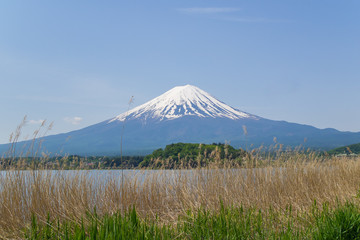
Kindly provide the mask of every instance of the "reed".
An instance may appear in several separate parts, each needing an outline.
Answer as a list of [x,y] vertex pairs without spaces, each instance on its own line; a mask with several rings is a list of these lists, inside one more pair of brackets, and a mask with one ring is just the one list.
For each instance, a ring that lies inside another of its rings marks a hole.
[[[123,175],[114,173],[110,171],[99,173],[93,171],[75,170],[68,171],[62,170],[55,171],[47,170],[45,163],[48,156],[42,156],[30,166],[30,170],[24,171],[21,163],[27,158],[16,157],[16,142],[19,138],[21,126],[16,133],[8,156],[0,158],[3,171],[0,172],[0,238],[23,238],[26,231],[38,225],[43,226],[50,222],[62,228],[67,225],[76,226],[92,226],[94,219],[99,219],[100,223],[109,217],[120,215],[126,218],[128,211],[135,208],[137,217],[145,221],[144,226],[166,226],[171,233],[171,227],[185,228],[188,223],[193,225],[198,221],[206,221],[207,216],[216,222],[223,217],[244,220],[255,209],[259,220],[249,220],[253,230],[260,221],[277,233],[285,232],[284,223],[289,224],[298,232],[306,232],[305,229],[315,225],[319,236],[323,236],[321,229],[327,229],[333,222],[320,219],[333,219],[338,222],[347,222],[335,218],[342,215],[351,216],[351,212],[357,213],[359,205],[360,167],[360,157],[346,158],[337,158],[299,149],[290,150],[275,142],[272,151],[254,151],[235,161],[229,156],[220,159],[218,152],[208,153],[214,161],[200,156],[194,163],[183,158],[176,164],[169,159],[154,159],[153,163],[157,170],[135,170]],[[228,211],[225,209],[244,209],[246,215],[232,215],[235,210]],[[346,202],[351,202],[355,208],[342,208]],[[316,211],[316,206],[326,206],[329,210]],[[166,170],[170,166],[176,166],[177,170]],[[204,224],[195,231],[204,231]],[[340,213],[334,213],[335,209],[340,209]],[[356,213],[352,219],[358,219]]]
[[196,212],[200,209],[212,212],[219,212],[222,207],[242,207],[246,209],[255,208],[264,212],[271,210],[281,213],[291,206],[293,215],[300,215],[311,211],[315,200],[319,206],[327,204],[330,208],[347,201],[353,201],[356,205],[360,182],[360,158],[348,158],[313,157],[306,159],[301,159],[304,155],[294,153],[288,155],[287,162],[283,157],[276,160],[258,159],[254,158],[248,159],[248,163],[242,163],[241,168],[234,168],[234,165],[223,162],[219,165],[215,164],[202,168],[179,170],[133,171],[125,176],[121,185],[121,175],[111,174],[111,170],[102,174],[95,174],[91,171],[61,171],[39,170],[22,171],[14,169],[1,172],[0,179],[0,236],[4,238],[21,237],[22,231],[31,225],[32,216],[36,216],[40,223],[45,223],[50,215],[52,220],[67,221],[78,224],[89,214],[94,213],[94,208],[99,216],[124,212],[134,207],[141,218],[157,219],[158,223],[171,224],[176,224],[181,216],[185,216],[188,210]]

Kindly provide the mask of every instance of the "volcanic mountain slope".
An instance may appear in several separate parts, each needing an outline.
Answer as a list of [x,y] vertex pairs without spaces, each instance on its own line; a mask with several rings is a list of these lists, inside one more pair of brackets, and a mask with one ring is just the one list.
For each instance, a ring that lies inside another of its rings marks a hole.
[[[123,144],[124,154],[132,155],[137,154],[145,154],[171,143],[181,142],[204,143],[223,142],[228,141],[234,147],[256,146],[273,144],[274,136],[278,142],[286,145],[295,146],[301,145],[321,149],[328,149],[353,143],[360,142],[360,133],[342,132],[332,129],[318,129],[311,126],[265,119],[233,108],[218,100],[206,92],[194,86],[188,85],[176,87],[153,99],[146,103],[113,118],[85,128],[67,133],[43,137],[43,146],[47,153],[58,154],[105,155],[120,154],[121,135],[123,134]],[[9,145],[2,145],[0,150],[4,151]],[[244,134],[243,125],[247,128],[247,135]],[[19,148],[27,142],[18,144]]]

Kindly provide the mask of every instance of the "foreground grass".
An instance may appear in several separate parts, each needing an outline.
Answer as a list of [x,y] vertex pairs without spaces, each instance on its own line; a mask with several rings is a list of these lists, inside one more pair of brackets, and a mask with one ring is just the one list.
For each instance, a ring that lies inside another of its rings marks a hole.
[[45,223],[37,223],[36,216],[32,218],[31,226],[26,229],[24,235],[26,239],[57,239],[360,239],[360,212],[358,207],[352,203],[346,203],[333,209],[324,204],[320,210],[315,204],[309,213],[300,217],[292,214],[290,208],[282,214],[270,210],[264,213],[260,210],[229,207],[222,206],[219,212],[212,212],[208,210],[188,211],[186,215],[180,218],[176,225],[161,224],[156,220],[140,219],[134,208],[123,215],[119,213],[110,216],[106,215],[99,219],[96,214],[87,217],[81,224],[69,222],[50,221],[50,216]]
[[[209,239],[224,238],[232,239],[243,238],[257,239],[298,238],[333,239],[325,234],[342,232],[346,227],[340,224],[354,225],[357,229],[359,206],[358,197],[360,182],[360,158],[345,159],[331,158],[311,158],[311,154],[303,155],[294,153],[283,157],[279,155],[276,161],[264,158],[254,158],[240,168],[224,164],[189,170],[132,171],[122,178],[121,174],[111,174],[111,170],[102,175],[89,171],[55,171],[37,170],[25,171],[11,170],[0,172],[0,239],[23,238],[25,229],[29,238],[45,238],[45,233],[62,235],[57,239],[64,239],[67,235],[72,239],[76,236],[88,237],[91,232],[98,234],[118,227],[121,234],[132,234],[125,238],[147,238],[151,236],[161,239],[171,238],[186,239],[196,239],[202,236]],[[127,212],[135,206],[136,214]],[[136,216],[138,224],[132,226],[135,218],[130,216]],[[114,226],[104,223],[117,221]],[[95,239],[101,239],[100,235]]]
[[51,221],[49,216],[45,223],[38,223],[36,217],[33,215],[31,225],[27,230],[26,228],[24,236],[27,239],[171,239],[175,234],[174,230],[167,226],[162,226],[158,225],[154,222],[150,222],[145,220],[140,220],[134,208],[123,216],[119,213],[112,215],[113,216],[106,215],[99,219],[97,215],[90,215],[83,221],[80,224],[69,221],[60,222],[59,220]]

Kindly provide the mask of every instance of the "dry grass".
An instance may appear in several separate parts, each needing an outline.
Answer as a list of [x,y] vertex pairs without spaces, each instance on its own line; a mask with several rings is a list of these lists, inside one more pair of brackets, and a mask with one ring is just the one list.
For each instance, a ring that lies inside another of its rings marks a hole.
[[[206,167],[188,170],[188,166],[181,164],[184,170],[155,170],[147,171],[139,170],[127,171],[122,185],[122,176],[120,171],[64,171],[36,170],[20,171],[21,158],[15,165],[9,165],[8,160],[15,159],[16,153],[16,145],[26,118],[18,128],[10,139],[11,145],[7,158],[1,158],[2,168],[8,170],[0,172],[0,238],[21,238],[23,230],[31,224],[31,215],[35,214],[40,221],[45,222],[48,215],[55,219],[77,222],[81,222],[82,218],[96,209],[98,216],[124,211],[135,206],[138,213],[144,217],[157,217],[160,221],[169,223],[178,221],[178,215],[183,215],[188,210],[197,210],[201,208],[213,211],[219,210],[221,204],[228,206],[242,206],[246,208],[256,208],[267,212],[270,208],[279,213],[283,212],[291,205],[293,214],[309,213],[315,200],[319,205],[326,203],[332,206],[349,200],[356,201],[360,185],[360,157],[354,158],[338,158],[326,156],[321,156],[316,153],[284,150],[280,144],[276,144],[269,155],[264,156],[263,152],[253,152],[245,157],[241,163],[226,159],[217,159],[216,163]],[[41,146],[34,147],[35,140],[44,124],[35,132],[29,155],[34,157]],[[163,167],[167,168],[166,161]],[[205,163],[208,159],[202,159]]]
[[247,168],[220,167],[216,166],[200,169],[170,171],[172,170],[159,170],[147,172],[137,171],[127,172],[123,186],[121,183],[121,174],[115,174],[111,171],[101,174],[97,174],[93,171],[25,171],[10,170],[2,172],[0,178],[0,238],[21,237],[21,230],[30,224],[31,216],[34,212],[41,221],[45,221],[48,214],[55,218],[79,222],[88,213],[94,211],[95,206],[98,214],[113,213],[127,209],[133,205],[141,215],[151,217],[157,216],[161,221],[168,222],[177,221],[179,214],[184,214],[186,210],[203,208],[211,210],[219,210],[221,200],[225,206],[231,205],[249,207],[254,207],[265,210],[271,208],[280,212],[290,205],[294,211],[299,213],[309,211],[315,200],[320,204],[327,202],[330,206],[335,205],[337,201],[354,200],[358,194],[360,183],[360,158],[349,159],[309,157],[310,155],[292,153],[285,156],[280,156],[277,161],[254,158],[246,164]]

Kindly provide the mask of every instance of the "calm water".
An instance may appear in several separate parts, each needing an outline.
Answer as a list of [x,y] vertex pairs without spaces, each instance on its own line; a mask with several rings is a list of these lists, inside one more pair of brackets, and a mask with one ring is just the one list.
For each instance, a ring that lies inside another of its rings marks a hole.
[[[22,176],[30,179],[37,176],[41,175],[42,177],[59,178],[64,178],[64,179],[80,177],[86,177],[87,180],[97,182],[105,182],[109,180],[117,180],[120,184],[123,178],[126,182],[126,180],[130,180],[135,179],[141,182],[145,181],[146,179],[150,179],[157,178],[163,180],[172,180],[182,176],[190,178],[194,176],[196,172],[199,173],[199,170],[52,170],[30,171],[14,171],[0,171],[0,180],[9,177],[17,177]],[[206,175],[208,170],[200,170],[201,173]]]
[[32,171],[0,171],[0,181],[9,176],[16,177],[22,176],[28,179],[38,176],[60,179],[66,179],[79,177],[83,177],[94,183],[105,183],[111,180],[121,184],[121,180],[137,180],[139,184],[146,180],[155,179],[159,181],[164,181],[170,183],[176,179],[183,178],[190,180],[195,180],[200,177],[203,180],[212,177],[214,172],[220,173],[225,175],[230,174],[239,174],[245,178],[250,175],[256,175],[259,171],[263,171],[263,169],[230,169],[225,170],[217,169],[203,169],[199,170],[54,170]]

